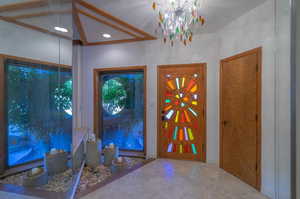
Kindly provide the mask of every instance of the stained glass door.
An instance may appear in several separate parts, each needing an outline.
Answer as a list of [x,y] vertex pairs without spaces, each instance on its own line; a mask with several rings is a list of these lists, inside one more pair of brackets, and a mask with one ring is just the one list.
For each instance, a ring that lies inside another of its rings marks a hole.
[[206,101],[206,88],[205,84],[206,80],[206,64],[189,64],[187,65],[175,65],[159,66],[159,82],[158,89],[159,101],[158,126],[159,124],[158,147],[159,157],[164,158],[184,159],[205,161],[206,159],[205,147],[206,139],[206,121],[205,117]]

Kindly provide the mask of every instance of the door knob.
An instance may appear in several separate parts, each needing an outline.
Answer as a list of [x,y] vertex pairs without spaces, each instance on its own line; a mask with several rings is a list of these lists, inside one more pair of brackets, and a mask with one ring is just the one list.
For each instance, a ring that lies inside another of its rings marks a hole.
[[223,123],[224,127],[225,126],[230,122],[225,120],[224,120]]

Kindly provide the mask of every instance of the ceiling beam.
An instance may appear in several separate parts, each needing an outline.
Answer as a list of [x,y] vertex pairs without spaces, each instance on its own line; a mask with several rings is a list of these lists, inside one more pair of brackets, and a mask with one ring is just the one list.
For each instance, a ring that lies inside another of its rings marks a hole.
[[79,33],[80,39],[85,46],[88,43],[86,35],[81,21],[78,13],[78,10],[75,4],[73,4],[73,16],[74,22],[76,26]]
[[10,16],[11,19],[15,19],[15,20],[19,19],[23,19],[37,17],[47,16],[51,15],[60,14],[71,14],[72,12],[72,10],[63,10],[59,11],[44,11],[36,13],[25,14],[14,16]]
[[77,0],[78,3],[82,6],[104,17],[112,21],[113,21],[118,24],[131,30],[144,36],[145,38],[153,40],[157,38],[144,31],[139,29],[128,23],[116,17],[105,11],[101,9],[96,7],[93,5],[82,0]]
[[95,42],[90,42],[86,44],[87,46],[100,45],[109,45],[114,44],[127,43],[141,41],[149,40],[151,39],[139,38],[135,38],[133,39],[116,40],[107,41]]
[[82,10],[78,9],[78,11],[79,13],[88,17],[94,20],[110,27],[114,28],[114,29],[127,34],[134,37],[135,38],[143,38],[139,36],[122,28],[121,28],[118,26],[114,24],[100,18],[90,14]]
[[29,1],[18,3],[9,4],[0,6],[0,12],[16,11],[17,10],[28,9],[42,7],[48,5],[48,1],[46,0],[31,0]]
[[36,26],[21,22],[16,20],[9,17],[0,16],[0,20],[1,20],[18,25],[22,27],[37,31],[43,33],[54,36],[69,40],[72,40],[72,38],[64,35],[58,34],[60,33],[52,32],[50,31]]

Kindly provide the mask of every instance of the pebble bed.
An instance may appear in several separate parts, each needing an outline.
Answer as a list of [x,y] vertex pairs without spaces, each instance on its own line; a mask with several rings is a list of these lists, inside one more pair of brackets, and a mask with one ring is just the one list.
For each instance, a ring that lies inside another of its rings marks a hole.
[[[35,188],[47,191],[58,192],[65,192],[69,190],[72,180],[73,175],[72,174],[72,169],[69,169],[64,172],[53,176],[49,178],[48,184],[44,185],[40,187],[35,187]],[[25,172],[19,173],[15,175],[7,177],[1,180],[0,179],[0,183],[5,184],[11,184],[15,185],[22,186],[22,178],[28,173],[32,171],[27,171]]]
[[[124,160],[122,169],[117,171],[111,167],[107,167],[103,165],[100,165],[96,168],[84,167],[83,172],[81,176],[80,183],[76,192],[80,192],[96,185],[104,181],[118,172],[125,171],[132,168],[136,165],[144,163],[146,159],[124,157],[123,160]],[[72,173],[72,169],[69,169],[64,172],[53,176],[49,178],[48,184],[40,187],[35,187],[35,188],[47,191],[58,192],[64,192],[68,191],[71,185],[72,181],[73,174]],[[11,184],[15,185],[22,186],[22,179],[27,173],[32,171],[26,171],[4,178],[5,179],[0,179],[0,183],[5,184]]]
[[[104,165],[99,165],[98,167],[94,169],[89,167],[85,167],[81,176],[79,187],[78,186],[77,193],[78,193],[94,186],[104,181],[115,174],[117,173],[112,172],[111,168],[103,166]],[[131,158],[125,157],[123,158],[124,162],[124,166],[122,171],[124,171],[132,168],[136,165],[145,162],[145,159],[137,158]]]

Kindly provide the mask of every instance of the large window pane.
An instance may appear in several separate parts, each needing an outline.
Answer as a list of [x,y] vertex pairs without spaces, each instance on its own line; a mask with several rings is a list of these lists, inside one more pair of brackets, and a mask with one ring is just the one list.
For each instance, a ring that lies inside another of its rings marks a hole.
[[72,75],[71,70],[29,63],[25,63],[12,60],[7,60],[5,64],[6,74],[6,91],[7,101],[6,99],[8,142],[8,165],[13,166],[42,158],[45,152],[47,152],[52,148],[61,149],[70,152],[72,136]]
[[144,77],[143,72],[135,72],[133,73],[105,74],[102,74],[100,78],[102,87],[100,87],[102,99],[101,98],[102,128],[102,139],[104,146],[113,143],[123,150],[127,150],[144,151]]

